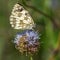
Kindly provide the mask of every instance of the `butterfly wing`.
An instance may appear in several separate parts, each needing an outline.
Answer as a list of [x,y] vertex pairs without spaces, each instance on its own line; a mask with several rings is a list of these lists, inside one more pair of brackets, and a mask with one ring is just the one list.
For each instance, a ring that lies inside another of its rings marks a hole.
[[32,18],[28,12],[28,11],[23,8],[24,7],[18,4],[15,4],[12,10],[10,17],[10,21],[11,27],[13,27],[15,29],[31,29],[35,26],[34,22]]

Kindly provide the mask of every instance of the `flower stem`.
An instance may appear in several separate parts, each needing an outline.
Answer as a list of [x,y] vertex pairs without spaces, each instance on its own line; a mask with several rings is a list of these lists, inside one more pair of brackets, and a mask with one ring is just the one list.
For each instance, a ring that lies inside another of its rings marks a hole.
[[33,60],[32,56],[31,55],[30,60]]

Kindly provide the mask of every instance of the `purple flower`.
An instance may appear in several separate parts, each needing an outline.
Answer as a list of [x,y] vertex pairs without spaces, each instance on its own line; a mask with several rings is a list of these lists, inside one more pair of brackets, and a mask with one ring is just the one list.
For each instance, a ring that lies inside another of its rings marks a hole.
[[37,32],[32,30],[25,30],[24,32],[20,33],[17,34],[15,38],[14,43],[17,45],[15,45],[18,50],[22,53],[26,52],[30,54],[32,54],[38,51],[39,43],[39,36]]

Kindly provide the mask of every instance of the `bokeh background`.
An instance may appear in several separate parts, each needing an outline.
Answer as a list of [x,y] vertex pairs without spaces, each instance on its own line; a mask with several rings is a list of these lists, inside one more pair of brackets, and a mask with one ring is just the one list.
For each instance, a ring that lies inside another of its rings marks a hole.
[[14,4],[18,2],[24,6],[24,8],[28,10],[33,19],[36,24],[36,29],[34,29],[40,33],[38,34],[41,34],[40,44],[40,48],[38,53],[36,53],[38,54],[33,56],[33,60],[60,60],[60,0],[0,0],[0,60],[30,60],[30,58],[28,55],[27,57],[23,55],[20,54],[18,50],[16,50],[13,43],[12,42],[13,39],[15,34],[19,31],[20,33],[20,30],[15,30],[12,28],[11,27],[9,23],[9,17],[11,13],[12,7],[13,9]]

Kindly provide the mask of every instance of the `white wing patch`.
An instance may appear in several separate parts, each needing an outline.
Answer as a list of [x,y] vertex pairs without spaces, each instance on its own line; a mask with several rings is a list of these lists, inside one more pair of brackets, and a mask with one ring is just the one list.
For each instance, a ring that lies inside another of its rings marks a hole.
[[24,9],[21,5],[17,4],[15,4],[13,8],[11,13],[10,20],[11,27],[13,27],[15,29],[31,29],[35,26],[34,22],[32,18],[29,14],[27,10]]

